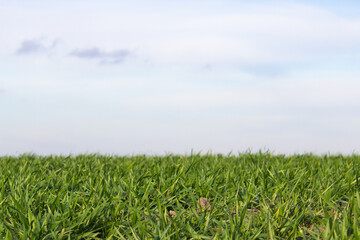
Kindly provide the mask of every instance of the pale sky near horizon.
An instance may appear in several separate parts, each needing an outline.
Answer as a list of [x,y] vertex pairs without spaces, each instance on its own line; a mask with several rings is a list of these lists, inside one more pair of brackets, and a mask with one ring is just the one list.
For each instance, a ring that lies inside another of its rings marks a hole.
[[85,153],[122,154],[144,154],[184,153],[194,151],[221,153],[268,150],[278,153],[360,153],[360,1],[268,1],[202,0],[107,1],[83,0],[72,1],[34,0],[0,0],[0,155],[17,154],[29,152],[40,154],[74,154]]

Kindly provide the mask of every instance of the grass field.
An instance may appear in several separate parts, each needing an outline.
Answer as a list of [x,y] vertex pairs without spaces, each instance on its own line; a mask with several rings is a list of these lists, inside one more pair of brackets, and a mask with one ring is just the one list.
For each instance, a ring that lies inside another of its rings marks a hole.
[[359,189],[360,171],[359,166],[360,156],[354,155],[350,156],[332,155],[317,156],[312,154],[287,156],[260,152],[256,154],[246,153],[235,156],[213,155],[201,155],[135,156],[127,157],[92,155],[64,156],[50,156],[22,155],[18,157],[5,156],[0,158],[0,239],[360,239],[360,202]]

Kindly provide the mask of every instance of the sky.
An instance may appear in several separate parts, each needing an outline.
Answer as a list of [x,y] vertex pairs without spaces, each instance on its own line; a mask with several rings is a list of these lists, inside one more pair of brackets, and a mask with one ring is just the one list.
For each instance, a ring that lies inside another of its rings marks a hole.
[[101,1],[89,0],[64,1],[44,0],[0,0],[0,155],[13,155],[25,153],[48,154],[71,154],[94,153],[123,155],[184,153],[195,152],[229,153],[267,151],[284,154],[314,153],[319,154],[345,154],[360,153],[360,9],[360,1],[305,1],[179,0],[128,1],[108,0]]

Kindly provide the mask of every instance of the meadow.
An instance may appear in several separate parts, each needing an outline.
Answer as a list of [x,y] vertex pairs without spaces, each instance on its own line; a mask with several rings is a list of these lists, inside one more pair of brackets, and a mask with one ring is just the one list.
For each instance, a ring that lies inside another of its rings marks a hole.
[[80,155],[72,156],[39,156],[30,154],[0,157],[0,239],[360,239],[360,224],[359,168],[360,156],[356,155],[319,155],[307,154],[286,156],[259,152],[234,155],[199,154],[185,155],[150,156],[145,155],[129,156]]

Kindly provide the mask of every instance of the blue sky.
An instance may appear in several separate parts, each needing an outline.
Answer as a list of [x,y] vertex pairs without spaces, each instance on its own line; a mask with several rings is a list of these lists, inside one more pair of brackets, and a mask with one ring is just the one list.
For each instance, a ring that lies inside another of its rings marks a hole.
[[149,154],[182,153],[193,151],[229,153],[267,149],[276,153],[359,153],[360,127],[360,69],[360,4],[355,1],[311,1],[193,1],[79,1],[0,1],[0,155],[30,152],[41,154],[75,154],[82,153],[131,154],[145,153]]

